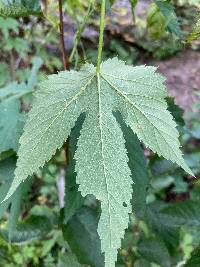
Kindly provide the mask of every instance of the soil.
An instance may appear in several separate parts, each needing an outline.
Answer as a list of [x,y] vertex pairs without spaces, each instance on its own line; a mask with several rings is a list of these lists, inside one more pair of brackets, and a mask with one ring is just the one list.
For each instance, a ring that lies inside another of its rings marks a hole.
[[192,104],[198,99],[194,92],[200,91],[200,52],[190,50],[186,50],[166,60],[158,61],[154,61],[153,64],[159,66],[159,71],[165,75],[167,79],[166,82],[168,90],[170,95],[174,97],[177,104],[179,105],[186,111],[192,110]]

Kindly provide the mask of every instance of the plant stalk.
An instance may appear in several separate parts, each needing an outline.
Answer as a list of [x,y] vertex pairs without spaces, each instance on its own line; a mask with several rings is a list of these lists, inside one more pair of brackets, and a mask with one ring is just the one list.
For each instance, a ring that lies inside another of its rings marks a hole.
[[69,70],[70,69],[69,66],[69,61],[66,51],[64,39],[64,30],[63,15],[62,4],[62,0],[58,0],[59,4],[59,17],[60,21],[59,25],[60,33],[60,41],[61,47],[62,57],[64,68],[65,70]]
[[103,39],[104,35],[105,19],[106,4],[106,0],[102,0],[101,7],[101,11],[100,26],[99,43],[98,50],[98,54],[97,63],[96,72],[99,73],[100,71],[100,67],[102,59],[103,40],[104,38]]

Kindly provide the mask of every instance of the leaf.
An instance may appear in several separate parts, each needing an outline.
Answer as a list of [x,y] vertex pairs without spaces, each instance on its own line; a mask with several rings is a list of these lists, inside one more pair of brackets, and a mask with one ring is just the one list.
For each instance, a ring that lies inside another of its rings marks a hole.
[[180,38],[184,37],[183,36],[183,34],[179,25],[179,23],[173,6],[169,1],[155,0],[155,4],[157,5],[159,9],[162,13],[165,18],[166,22],[167,29],[172,33],[173,33],[179,37]]
[[9,216],[8,233],[9,240],[12,240],[13,235],[17,227],[19,215],[20,215],[21,207],[21,203],[22,201],[26,196],[31,184],[31,179],[29,179],[20,185],[16,191],[13,196],[13,200],[11,204],[10,212]]
[[188,35],[187,40],[188,43],[192,43],[192,42],[200,37],[200,18],[199,18],[196,23],[194,27],[193,26],[193,31]]
[[11,18],[6,18],[0,17],[0,29],[3,34],[4,38],[7,39],[8,39],[10,34],[10,30],[11,30],[15,33],[18,34],[19,32],[19,24],[15,19]]
[[[52,226],[47,217],[43,216],[36,216],[32,215],[22,222],[18,224],[15,231],[13,232],[12,237],[10,241],[13,243],[17,244],[21,244],[27,242],[33,241],[34,240],[41,239],[48,233],[52,230]],[[1,229],[0,231],[3,238],[7,241],[9,240],[8,235],[8,230],[6,229]]]
[[169,220],[167,220],[164,216],[163,218],[162,209],[166,208],[166,204],[161,202],[161,203],[156,201],[156,202],[149,204],[147,207],[146,217],[145,220],[152,232],[153,231],[156,236],[164,241],[168,248],[170,250],[174,248],[176,249],[178,247],[179,243],[179,234],[177,226],[170,224]]
[[17,99],[13,99],[8,101],[0,103],[0,153],[6,151],[10,149],[12,149],[16,151],[18,150],[18,143],[20,136],[21,136],[24,124],[24,117],[25,116],[20,113],[20,103]]
[[42,63],[42,62],[41,58],[37,57],[34,57],[33,60],[31,72],[28,80],[27,83],[23,83],[13,82],[9,84],[9,85],[5,87],[0,89],[0,102],[17,98],[19,98],[31,92],[32,92],[38,81],[37,77],[38,75],[39,68],[41,67]]
[[167,97],[168,110],[171,112],[177,124],[177,125],[182,127],[186,125],[185,124],[183,117],[184,112],[182,108],[180,108],[176,103],[175,105],[174,98],[170,97]]
[[147,261],[154,262],[164,267],[169,267],[171,266],[171,262],[169,253],[164,243],[157,239],[145,239],[145,238],[139,242],[137,249],[141,256],[145,258]]
[[143,66],[137,67],[127,66],[116,58],[105,62],[101,65],[101,72],[97,74],[95,66],[87,64],[80,71],[62,72],[56,75],[51,75],[48,80],[43,82],[40,89],[36,94],[36,99],[29,114],[29,118],[20,141],[19,157],[15,174],[15,178],[6,198],[9,198],[21,182],[38,170],[48,161],[63,144],[81,113],[86,113],[86,118],[84,122],[78,142],[78,146],[75,156],[76,163],[77,181],[83,197],[89,194],[94,195],[101,203],[102,214],[99,222],[98,231],[101,241],[102,250],[105,254],[105,267],[112,266],[117,258],[117,250],[120,246],[124,231],[128,224],[131,210],[132,186],[131,172],[128,166],[128,158],[122,131],[112,112],[119,110],[126,124],[130,126],[134,133],[150,148],[167,159],[177,163],[188,173],[193,174],[185,163],[179,148],[178,131],[165,102],[166,90],[163,84],[164,78],[156,72],[156,68]]
[[[20,212],[21,202],[22,198],[24,199],[28,190],[29,189],[31,180],[29,179],[28,179],[18,187],[18,188],[12,197],[12,198],[8,199],[7,201],[0,204],[0,217],[2,216],[4,211],[6,210],[9,205],[11,205],[9,217],[9,226],[8,224],[9,237],[11,238],[13,232],[16,228]],[[0,196],[1,194],[0,201],[4,200],[6,193],[10,186],[14,177],[14,170],[16,167],[16,160],[15,156],[14,156],[7,159],[0,161],[0,184],[1,182],[0,191]]]
[[191,258],[186,262],[187,263],[183,266],[188,267],[195,267],[200,266],[200,248],[198,248],[196,249],[192,252]]
[[41,58],[39,57],[34,57],[32,61],[32,67],[30,75],[27,82],[27,91],[29,91],[33,90],[33,88],[37,85],[38,79],[38,72],[43,62]]
[[195,201],[188,200],[183,202],[178,202],[168,207],[161,210],[161,213],[164,221],[170,226],[180,226],[184,225],[191,226],[199,227],[200,225],[200,203]]
[[72,130],[70,135],[68,147],[70,155],[68,166],[66,171],[65,184],[65,195],[64,216],[64,222],[67,223],[70,218],[76,213],[76,211],[80,209],[83,203],[84,199],[81,195],[81,194],[78,190],[78,186],[76,183],[75,163],[74,156],[75,152],[77,148],[77,142],[80,135],[80,131],[84,120],[84,116],[80,116],[75,126]]
[[1,183],[0,190],[0,203],[1,201],[0,208],[0,216],[1,218],[4,212],[12,201],[12,200],[14,196],[13,196],[9,199],[6,201],[2,203],[3,199],[5,198],[6,194],[10,187],[13,179],[14,177],[14,172],[16,165],[16,158],[14,157],[10,157],[6,159],[0,161],[0,185]]
[[[150,34],[151,38],[155,39],[159,39],[165,34],[166,26],[166,20],[164,16],[158,7],[155,3],[151,3],[149,6],[147,16],[147,25],[148,33]],[[159,27],[157,26],[158,24],[159,26]]]
[[154,178],[151,182],[151,188],[152,186],[151,192],[155,193],[159,192],[164,189],[165,189],[170,186],[170,185],[174,183],[174,177],[167,175],[169,176],[159,176]]
[[68,252],[69,253],[66,253],[62,255],[60,255],[59,260],[58,267],[68,267],[66,266],[75,267],[79,267],[84,266],[79,263],[78,262],[76,258],[73,254]]
[[73,252],[77,257],[80,263],[84,264],[88,264],[92,267],[104,267],[104,258],[101,253],[100,240],[97,231],[98,221],[98,217],[96,213],[88,208],[82,208],[79,212],[74,215],[69,221],[67,225],[62,226],[64,237],[69,244]]
[[12,0],[0,0],[0,16],[11,17],[20,17],[32,15],[41,15],[40,6],[40,1],[38,0],[16,0],[18,1]]
[[130,169],[131,169],[133,182],[133,200],[132,198],[133,211],[140,220],[144,217],[146,209],[146,200],[147,188],[149,181],[147,173],[145,157],[139,141],[137,137],[133,132],[129,126],[128,128],[119,115],[118,113],[117,120],[120,124],[125,140],[126,140],[125,145],[128,152],[128,156],[129,160],[128,164]]
[[13,82],[8,85],[0,89],[0,103],[4,101],[10,99],[8,100],[15,98],[19,98],[20,95],[25,93],[27,91],[27,87],[25,83],[20,83],[20,84],[17,82]]

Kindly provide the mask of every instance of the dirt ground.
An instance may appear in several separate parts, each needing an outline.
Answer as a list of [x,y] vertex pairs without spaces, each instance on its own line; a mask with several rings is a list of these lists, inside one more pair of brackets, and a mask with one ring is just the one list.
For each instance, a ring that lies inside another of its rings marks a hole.
[[180,105],[185,111],[192,110],[192,104],[198,99],[194,92],[200,91],[200,52],[189,50],[185,50],[187,51],[183,51],[177,55],[166,60],[156,61],[153,63],[159,67],[159,71],[165,75],[167,79],[166,83],[168,89],[171,96],[175,97],[176,103]]

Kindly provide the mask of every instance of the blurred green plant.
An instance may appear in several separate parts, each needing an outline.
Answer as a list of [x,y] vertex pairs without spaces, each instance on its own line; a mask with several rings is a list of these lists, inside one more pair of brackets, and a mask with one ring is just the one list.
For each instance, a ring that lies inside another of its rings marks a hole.
[[[100,203],[92,196],[87,196],[83,198],[78,190],[73,158],[79,136],[83,117],[79,119],[76,126],[72,131],[69,143],[68,165],[66,169],[66,153],[62,148],[45,167],[38,171],[34,180],[30,180],[22,185],[9,201],[0,204],[0,267],[28,266],[61,267],[67,266],[74,267],[104,267],[104,257],[100,250],[100,240],[97,232],[97,228],[101,210]],[[166,267],[185,265],[187,267],[200,266],[199,252],[200,242],[199,236],[200,218],[200,185],[199,180],[187,175],[176,165],[145,150],[146,157],[144,157],[143,150],[138,140],[116,114],[115,114],[123,129],[123,133],[126,137],[126,145],[129,158],[129,166],[133,171],[134,191],[133,212],[130,216],[130,223],[118,254],[117,267],[153,267],[157,266]],[[42,71],[46,73],[61,69],[62,65],[57,55],[50,53],[58,44],[58,35],[57,31],[58,21],[54,16],[57,10],[49,1],[46,15],[47,19],[55,27],[49,30],[49,22],[42,22],[32,19],[28,20],[28,26],[24,21],[0,17],[1,43],[1,54],[3,61],[0,68],[0,133],[0,200],[3,200],[13,179],[19,140],[27,116],[26,113],[30,108],[38,80],[42,79],[38,72],[42,65]],[[185,160],[198,179],[200,174],[200,151],[199,147],[200,131],[200,125],[199,112],[192,114],[190,121],[185,125],[182,117],[184,112],[174,104],[172,99],[167,99],[168,109],[174,116],[184,144]],[[77,30],[74,45],[71,56],[71,62],[77,56],[79,63],[74,65],[77,69],[83,60],[93,61],[97,54],[95,49],[86,49],[86,58],[82,59],[78,50],[81,43],[81,35],[89,20],[92,10],[85,1],[68,1],[65,6],[69,14],[76,19]],[[171,3],[159,1],[158,5],[154,2],[150,20],[149,29],[157,39],[166,34],[166,30],[172,32],[180,37],[178,21]],[[137,59],[138,50],[133,47],[124,46],[123,42],[114,39],[110,41],[109,51],[104,52],[105,58],[118,54],[120,58],[131,64]],[[178,51],[179,44],[171,39],[159,49],[148,44],[145,49],[161,58]],[[59,207],[56,179],[61,174],[65,181],[65,208]],[[83,18],[77,10],[81,10],[87,16]],[[15,67],[16,62],[22,62],[22,68],[19,63]],[[132,1],[134,9],[137,2]],[[199,102],[195,108],[200,108]],[[157,28],[155,21],[159,22]],[[111,6],[115,1],[110,1]]]

